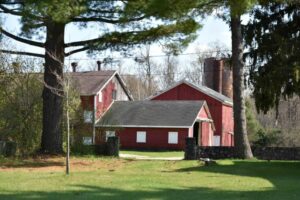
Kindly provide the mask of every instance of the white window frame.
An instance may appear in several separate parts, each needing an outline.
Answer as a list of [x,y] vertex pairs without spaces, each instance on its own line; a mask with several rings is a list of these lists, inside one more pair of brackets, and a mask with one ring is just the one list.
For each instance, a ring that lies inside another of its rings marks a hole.
[[168,144],[178,144],[178,132],[168,132]]
[[221,137],[218,135],[214,135],[213,138],[213,146],[220,146],[221,144]]
[[92,145],[92,137],[83,137],[82,139],[83,141],[82,140],[83,145]]
[[146,131],[137,131],[136,136],[136,143],[146,143],[146,134],[147,136]]
[[116,135],[115,131],[106,131],[105,140],[107,142],[109,137],[115,137]]
[[93,111],[84,110],[83,114],[84,116],[83,115],[84,119],[84,123],[92,123],[93,121]]
[[102,102],[102,91],[100,91],[98,97],[98,102]]

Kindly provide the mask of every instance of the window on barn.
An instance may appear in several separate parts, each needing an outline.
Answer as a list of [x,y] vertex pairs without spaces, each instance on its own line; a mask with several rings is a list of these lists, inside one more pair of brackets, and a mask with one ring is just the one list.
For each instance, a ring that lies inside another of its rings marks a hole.
[[93,117],[93,111],[89,111],[85,110],[83,114],[84,114],[84,122],[87,123],[92,123]]
[[178,144],[178,132],[169,132],[168,135],[168,143],[171,144]]
[[109,137],[115,137],[115,131],[106,131],[106,137],[105,141],[107,141]]
[[213,146],[220,146],[221,142],[221,140],[220,136],[213,136]]
[[112,93],[112,99],[115,100],[116,100],[117,92],[117,90],[113,90]]
[[146,143],[146,132],[140,131],[137,132],[136,142],[139,143]]

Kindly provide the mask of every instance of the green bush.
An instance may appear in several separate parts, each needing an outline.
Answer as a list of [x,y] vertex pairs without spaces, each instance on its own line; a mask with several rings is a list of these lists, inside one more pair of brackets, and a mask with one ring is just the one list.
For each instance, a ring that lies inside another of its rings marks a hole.
[[256,137],[257,139],[253,143],[254,146],[265,147],[272,146],[276,145],[276,144],[278,141],[280,133],[281,133],[280,130],[272,130],[266,131],[262,129],[261,129],[256,133]]
[[77,155],[95,155],[95,146],[93,145],[89,145],[77,144],[71,147],[71,153]]

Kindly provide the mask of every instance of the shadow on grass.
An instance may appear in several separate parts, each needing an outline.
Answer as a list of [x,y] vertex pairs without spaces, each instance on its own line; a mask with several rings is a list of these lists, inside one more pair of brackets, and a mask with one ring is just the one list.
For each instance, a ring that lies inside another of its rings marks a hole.
[[[11,194],[0,194],[0,199],[14,199],[18,200],[37,199],[73,199],[90,199],[129,200],[159,199],[164,200],[185,200],[202,199],[206,200],[213,199],[252,199],[266,196],[260,192],[256,191],[247,192],[227,191],[214,190],[209,188],[197,187],[177,189],[163,188],[155,190],[149,191],[144,191],[137,188],[136,190],[132,191],[122,190],[111,188],[107,188],[85,185],[77,185],[73,190],[48,192],[46,191],[41,192],[31,191],[22,192]],[[272,194],[272,191],[266,191],[262,192]]]
[[171,188],[147,188],[143,189],[138,187],[134,190],[128,190],[113,188],[109,188],[109,184],[105,187],[92,185],[85,185],[84,183],[80,185],[70,185],[63,190],[51,191],[32,191],[9,193],[0,192],[0,199],[43,199],[73,199],[98,199],[121,200],[134,199],[139,200],[150,199],[173,200],[183,199],[186,200],[203,199],[201,200],[220,199],[248,200],[252,199],[261,200],[259,199],[273,200],[281,199],[294,200],[298,200],[300,196],[299,183],[300,185],[300,162],[271,162],[249,161],[233,161],[231,165],[225,165],[203,166],[179,169],[173,172],[181,173],[192,172],[194,173],[201,172],[235,175],[249,177],[257,177],[265,179],[271,182],[274,187],[268,188],[264,188],[258,191],[254,190],[248,191],[247,190],[239,191],[234,190],[225,185],[223,189],[216,189],[205,187],[193,187]]

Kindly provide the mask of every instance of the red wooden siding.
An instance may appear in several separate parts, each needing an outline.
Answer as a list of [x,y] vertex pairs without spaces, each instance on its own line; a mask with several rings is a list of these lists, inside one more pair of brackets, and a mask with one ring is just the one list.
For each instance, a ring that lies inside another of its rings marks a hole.
[[[188,129],[182,128],[177,129],[175,128],[124,128],[123,130],[117,131],[117,133],[120,138],[120,140],[121,148],[136,149],[134,148],[141,149],[166,149],[179,150],[183,150],[185,145],[185,140],[188,136]],[[178,144],[168,144],[168,133],[171,132],[178,132]],[[137,132],[140,131],[145,131],[146,133],[146,143],[138,143],[136,142]]]
[[96,117],[97,119],[109,108],[113,101],[112,96],[113,90],[115,89],[115,85],[112,80],[102,89],[101,94],[102,92],[102,99],[100,103],[99,100],[100,95],[98,93],[96,97],[96,99],[95,96],[81,96],[81,103],[84,110],[93,111],[94,107],[94,98],[95,98],[96,104]]
[[210,123],[206,122],[202,122],[201,125],[201,141],[202,139],[201,144],[203,146],[211,146],[212,135],[212,131],[211,128]]
[[98,119],[107,109],[112,103],[113,102],[112,95],[114,89],[115,91],[115,85],[112,80],[102,89],[101,94],[102,92],[102,100],[100,103],[99,100],[100,95],[98,94],[96,98],[96,118]]
[[199,118],[208,119],[209,119],[208,113],[207,112],[205,108],[203,107],[200,111],[198,115]]
[[230,129],[232,133],[233,131],[233,123],[232,112],[232,108],[233,107],[222,104],[219,100],[215,99],[204,93],[199,91],[192,87],[184,83],[181,84],[153,98],[152,100],[205,100],[207,103],[216,129],[213,135],[217,135],[221,136],[221,145],[224,146],[228,146],[232,145],[233,142],[226,139],[223,139],[225,133],[226,135]]
[[81,104],[83,109],[85,110],[92,111],[94,106],[94,96],[82,96],[80,97],[81,101]]
[[223,133],[222,138],[221,138],[223,146],[233,146],[233,135],[234,129],[233,131],[234,125],[233,112],[233,108],[229,106],[223,105],[222,111],[222,115]]

